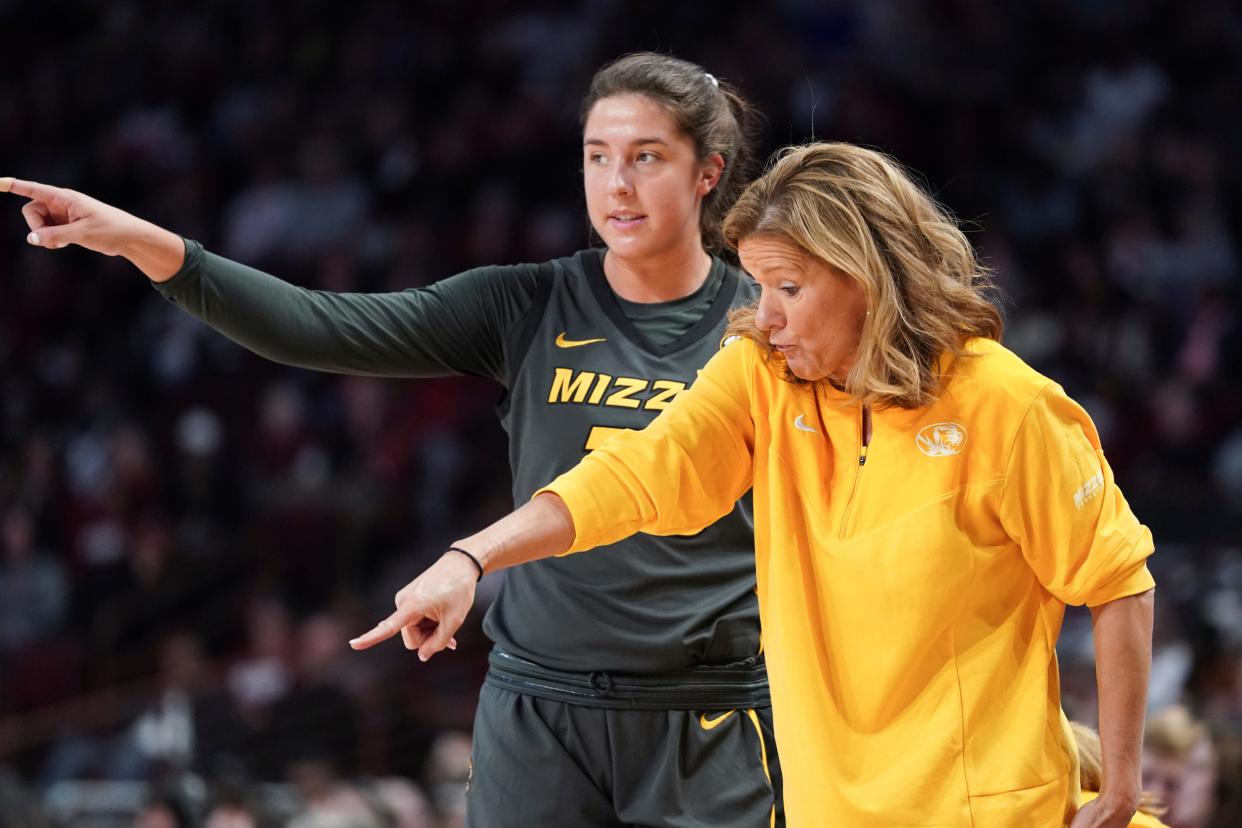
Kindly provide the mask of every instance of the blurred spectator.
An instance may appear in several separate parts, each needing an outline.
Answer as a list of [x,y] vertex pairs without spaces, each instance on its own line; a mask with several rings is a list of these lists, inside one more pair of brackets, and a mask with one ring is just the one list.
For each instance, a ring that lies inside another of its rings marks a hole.
[[441,815],[443,828],[459,828],[465,825],[466,792],[471,772],[471,737],[466,733],[450,731],[437,736],[431,745],[428,762],[424,774],[425,782],[437,812]]
[[410,781],[397,777],[387,777],[375,781],[372,786],[373,794],[393,824],[393,828],[445,828],[437,819],[426,797],[421,790]]
[[0,649],[11,654],[38,642],[56,631],[64,621],[68,602],[68,585],[62,564],[55,558],[36,549],[33,525],[29,515],[21,509],[10,509],[0,519],[0,543],[3,549],[3,557],[0,561]]
[[236,749],[239,739],[231,709],[220,693],[212,688],[200,640],[191,633],[170,632],[161,639],[158,657],[159,668],[155,690],[143,706],[119,732],[103,735],[85,734],[61,740],[47,758],[42,777],[44,787],[68,779],[159,780],[173,777],[200,764],[208,767],[217,752]]
[[237,725],[227,699],[216,687],[212,680],[200,639],[191,633],[173,632],[161,642],[159,656],[158,696],[138,717],[131,727],[132,746],[148,770],[141,776],[152,779],[158,770],[181,771],[196,767],[211,767],[211,760],[217,752],[236,749]]
[[1194,720],[1184,707],[1174,706],[1157,712],[1149,720],[1145,736],[1143,763],[1143,788],[1156,794],[1169,811],[1161,818],[1172,828],[1207,828],[1211,826],[1216,804],[1218,778],[1218,761],[1209,732],[1203,724]]
[[289,766],[288,775],[306,802],[306,810],[289,822],[289,828],[384,828],[383,819],[359,790],[339,777],[332,761],[326,758],[306,758],[297,760]]
[[156,794],[149,803],[145,805],[136,817],[134,823],[134,828],[192,828],[194,823],[187,807],[177,796],[170,794]]
[[38,800],[25,787],[11,768],[0,766],[0,813],[3,817],[5,828],[50,828],[50,823],[44,816]]
[[290,692],[295,681],[294,666],[295,655],[292,624],[288,611],[281,602],[270,596],[260,596],[251,601],[246,614],[247,650],[228,670],[227,683],[232,699],[242,718],[250,727],[261,728],[268,724],[272,707]]
[[228,790],[220,795],[209,809],[203,823],[203,828],[259,828],[259,821],[254,811],[247,802],[243,793],[236,790]]
[[258,823],[253,815],[243,807],[227,805],[217,805],[208,815],[204,823],[204,828],[258,828]]
[[251,739],[256,748],[258,769],[263,778],[279,778],[288,774],[293,766],[302,763],[312,763],[316,772],[311,774],[311,781],[320,779],[321,764],[329,766],[334,774],[341,772],[350,773],[356,769],[358,748],[357,713],[350,697],[342,686],[347,684],[347,671],[342,669],[342,660],[349,651],[345,645],[349,635],[335,618],[322,614],[307,618],[298,631],[295,685],[273,705],[269,725],[252,733]]
[[153,642],[185,619],[191,595],[198,585],[187,576],[193,569],[192,562],[177,561],[173,546],[173,538],[168,528],[158,517],[148,516],[134,522],[126,532],[123,565],[113,576],[113,595],[101,602],[94,615],[93,640],[102,652],[114,655],[112,665],[123,679],[132,676],[136,668],[120,659],[121,654],[146,652]]

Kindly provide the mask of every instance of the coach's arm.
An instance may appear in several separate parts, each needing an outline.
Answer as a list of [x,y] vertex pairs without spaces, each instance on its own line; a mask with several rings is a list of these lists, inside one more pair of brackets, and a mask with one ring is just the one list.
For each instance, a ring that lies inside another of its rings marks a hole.
[[407,649],[416,650],[423,661],[445,648],[455,649],[453,635],[464,621],[474,601],[476,582],[484,573],[567,552],[576,537],[571,513],[558,495],[544,492],[480,532],[459,541],[435,563],[395,595],[396,611],[366,633],[349,642],[355,650],[367,649],[400,633]]
[[1103,764],[1100,795],[1081,809],[1071,824],[1071,828],[1109,828],[1128,825],[1139,804],[1141,793],[1141,755],[1150,666],[1154,610],[1154,589],[1118,599],[1091,608],[1095,641],[1099,723]]

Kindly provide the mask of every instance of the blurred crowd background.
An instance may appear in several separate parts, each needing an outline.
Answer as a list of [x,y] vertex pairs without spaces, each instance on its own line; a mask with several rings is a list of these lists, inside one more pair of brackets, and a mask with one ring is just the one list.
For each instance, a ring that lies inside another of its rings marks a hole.
[[[1242,122],[1242,8],[1225,0],[1055,0],[1019,4],[968,0],[779,0],[769,3],[530,2],[248,2],[31,4],[0,0],[5,67],[0,85],[0,173],[78,188],[298,284],[330,290],[401,290],[481,264],[544,260],[590,244],[581,191],[577,105],[595,68],[624,52],[652,48],[694,60],[741,87],[767,116],[764,151],[817,136],[877,146],[909,165],[966,224],[1006,293],[1007,343],[1089,408],[1122,488],[1157,540],[1158,615],[1145,783],[1164,794],[1174,828],[1242,825]],[[18,199],[6,200],[0,226],[0,812],[3,825],[444,827],[461,824],[471,719],[488,647],[473,617],[457,651],[421,664],[397,644],[355,655],[345,642],[388,611],[393,593],[453,540],[510,505],[505,442],[492,412],[500,389],[477,380],[379,381],[290,370],[250,355],[166,304],[126,262],[74,251],[28,249]],[[1066,711],[1089,724],[1095,720],[1089,614],[1072,610],[1060,645]]]

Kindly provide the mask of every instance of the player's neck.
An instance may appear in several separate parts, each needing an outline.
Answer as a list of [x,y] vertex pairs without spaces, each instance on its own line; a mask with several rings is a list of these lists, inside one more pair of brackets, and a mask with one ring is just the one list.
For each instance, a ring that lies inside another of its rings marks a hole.
[[689,295],[702,286],[712,267],[712,258],[703,249],[696,237],[691,244],[680,245],[658,255],[637,259],[624,257],[611,250],[607,253],[604,263],[605,276],[614,292],[624,300],[639,303],[656,303],[676,300]]

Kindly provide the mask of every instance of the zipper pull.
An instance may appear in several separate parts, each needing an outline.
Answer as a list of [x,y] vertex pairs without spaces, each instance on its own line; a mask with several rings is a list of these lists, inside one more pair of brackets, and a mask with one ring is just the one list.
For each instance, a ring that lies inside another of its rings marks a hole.
[[859,467],[865,466],[870,442],[872,437],[872,420],[871,409],[869,405],[864,403],[861,412],[861,430],[862,442],[859,459]]

